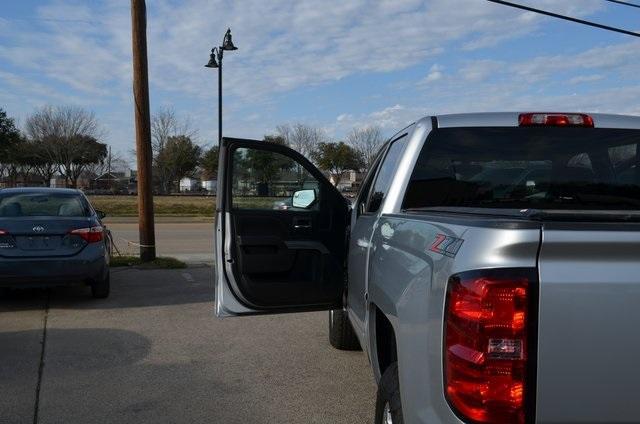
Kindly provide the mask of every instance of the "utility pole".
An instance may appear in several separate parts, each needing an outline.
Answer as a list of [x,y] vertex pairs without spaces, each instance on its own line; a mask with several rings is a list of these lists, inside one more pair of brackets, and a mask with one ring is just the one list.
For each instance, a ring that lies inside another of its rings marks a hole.
[[145,0],[131,0],[132,33],[133,71],[133,87],[135,114],[135,130],[136,134],[138,201],[140,251],[141,261],[146,262],[154,260],[156,256],[154,222],[152,184],[152,153],[151,142],[147,52],[146,29],[146,7]]

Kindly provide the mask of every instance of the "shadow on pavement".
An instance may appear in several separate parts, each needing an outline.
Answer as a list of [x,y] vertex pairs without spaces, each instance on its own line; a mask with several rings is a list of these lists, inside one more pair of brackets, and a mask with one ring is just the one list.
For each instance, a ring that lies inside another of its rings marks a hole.
[[[151,345],[150,341],[145,337],[135,332],[115,329],[89,328],[82,329],[49,329],[47,333],[47,340],[55,340],[55,344],[47,343],[46,366],[61,372],[75,372],[89,370],[99,370],[119,366],[125,366],[139,361],[148,355]],[[0,332],[0,373],[3,377],[1,381],[2,385],[10,383],[13,378],[20,379],[25,377],[13,371],[25,356],[25,350],[33,351],[33,339],[38,340],[38,352],[42,335],[42,329],[35,330],[12,332]]]
[[[134,332],[114,329],[86,328],[84,329],[52,329],[47,332],[47,344],[45,359],[45,372],[54,375],[66,385],[73,384],[78,373],[95,372],[112,368],[125,367],[140,361],[148,355],[151,345],[148,339]],[[43,334],[42,328],[33,330],[0,332],[0,410],[0,422],[5,423],[31,422],[33,416],[38,382],[38,373],[42,347],[41,343]],[[56,343],[49,343],[52,339]],[[66,407],[73,408],[73,404]]]
[[[121,423],[196,422],[259,423],[264,415],[256,405],[245,404],[241,411],[237,409],[239,398],[251,398],[252,394],[240,381],[225,378],[225,365],[212,365],[186,355],[181,361],[175,355],[168,361],[165,352],[153,352],[153,341],[136,332],[107,328],[93,328],[79,329],[48,329],[38,411],[38,423]],[[0,333],[0,394],[0,422],[31,422],[35,398],[40,346],[34,346],[34,340],[40,341],[42,330]],[[24,362],[25,350],[38,353]]]
[[108,309],[146,307],[199,303],[213,301],[213,271],[211,267],[197,267],[177,270],[145,270],[130,268],[112,270],[111,295],[106,299],[92,299],[89,287],[84,286],[54,287],[46,289],[17,289],[5,290],[0,297],[0,313],[24,310],[33,310],[42,309],[45,305],[48,289],[50,294],[51,305],[56,309]]

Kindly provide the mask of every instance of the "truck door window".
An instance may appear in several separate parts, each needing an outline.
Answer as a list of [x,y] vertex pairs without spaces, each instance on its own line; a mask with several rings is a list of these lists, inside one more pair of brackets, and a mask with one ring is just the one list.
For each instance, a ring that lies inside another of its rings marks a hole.
[[237,209],[260,209],[305,211],[317,209],[320,202],[319,182],[304,168],[292,159],[279,153],[263,150],[239,148],[233,152],[232,195],[232,208]]
[[366,210],[369,213],[374,213],[378,211],[388,191],[392,179],[396,172],[397,166],[406,143],[406,134],[391,143],[380,167],[368,199]]

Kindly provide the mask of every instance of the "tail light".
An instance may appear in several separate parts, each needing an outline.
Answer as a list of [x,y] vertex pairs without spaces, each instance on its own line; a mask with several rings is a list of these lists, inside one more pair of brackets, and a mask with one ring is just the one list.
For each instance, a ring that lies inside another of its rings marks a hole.
[[445,310],[444,374],[446,397],[453,409],[465,419],[478,423],[525,423],[527,406],[532,400],[532,370],[534,346],[535,334],[529,329],[535,317],[532,281],[536,275],[525,269],[510,270],[490,270],[476,271],[454,275],[449,280]]
[[582,114],[551,113],[525,113],[519,115],[519,125],[524,127],[539,126],[572,127],[585,127],[594,128],[594,123],[593,119],[590,115]]
[[99,242],[103,240],[103,227],[99,226],[93,226],[95,227],[77,229],[70,231],[70,234],[78,236],[85,240],[88,243],[94,243]]
[[9,234],[8,231],[1,229],[0,230],[0,235],[7,235]]

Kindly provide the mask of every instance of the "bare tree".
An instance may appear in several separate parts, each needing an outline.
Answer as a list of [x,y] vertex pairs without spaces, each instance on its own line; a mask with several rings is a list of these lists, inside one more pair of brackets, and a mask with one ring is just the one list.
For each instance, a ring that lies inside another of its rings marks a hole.
[[28,137],[33,140],[43,140],[47,138],[71,138],[79,135],[92,137],[98,140],[104,138],[104,132],[101,130],[93,112],[88,111],[79,107],[71,106],[45,106],[37,111],[27,119],[25,126],[25,131]]
[[369,127],[355,128],[347,135],[346,139],[347,143],[353,147],[361,156],[363,159],[365,168],[369,168],[372,164],[378,151],[384,140],[380,127],[376,126],[367,126]]
[[99,141],[104,135],[93,113],[81,108],[72,106],[45,106],[37,111],[26,120],[25,131],[31,141],[40,145],[42,149],[38,149],[41,160],[47,163],[57,165],[59,173],[65,177],[68,185],[75,187],[80,174],[91,164],[103,161],[106,156],[106,145]]
[[328,137],[323,129],[300,123],[295,123],[291,125],[289,124],[280,125],[276,127],[276,135],[282,137],[287,145],[300,153],[309,159],[320,144],[328,141]]
[[124,173],[130,168],[130,164],[121,153],[117,152],[109,152],[107,156],[104,161],[88,165],[86,170],[96,176],[100,176],[109,172],[117,172]]
[[182,137],[191,140],[197,139],[197,131],[193,127],[189,118],[180,119],[173,108],[169,107],[163,107],[153,114],[151,120],[151,126],[152,146],[154,158],[154,176],[163,192],[168,192],[172,184],[172,170],[171,157],[165,151],[171,138]]
[[193,139],[197,138],[198,131],[194,129],[192,124],[189,118],[180,119],[173,108],[169,107],[162,107],[157,112],[152,115],[151,122],[151,126],[152,146],[153,150],[156,155],[164,149],[169,137],[180,136],[184,136]]

